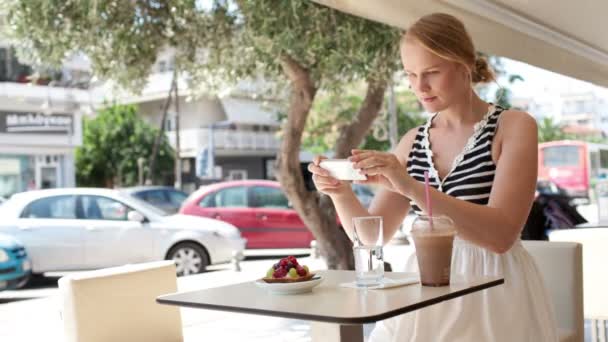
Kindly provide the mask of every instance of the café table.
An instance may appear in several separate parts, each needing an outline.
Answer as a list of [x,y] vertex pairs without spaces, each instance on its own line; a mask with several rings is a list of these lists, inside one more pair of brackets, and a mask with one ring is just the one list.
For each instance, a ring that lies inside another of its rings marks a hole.
[[[311,321],[311,335],[313,341],[341,341],[362,342],[364,337],[363,332],[363,324],[372,323],[452,299],[460,297],[503,284],[505,279],[498,277],[486,277],[471,279],[452,279],[450,286],[436,287],[421,286],[420,283],[384,289],[366,289],[341,287],[340,284],[355,281],[355,271],[329,270],[315,272],[324,280],[312,292],[289,295],[280,295],[269,293],[266,289],[258,287],[253,281],[206,289],[162,295],[157,298],[158,303],[178,306],[289,318]],[[410,278],[413,273],[387,272],[384,276],[394,279]]]

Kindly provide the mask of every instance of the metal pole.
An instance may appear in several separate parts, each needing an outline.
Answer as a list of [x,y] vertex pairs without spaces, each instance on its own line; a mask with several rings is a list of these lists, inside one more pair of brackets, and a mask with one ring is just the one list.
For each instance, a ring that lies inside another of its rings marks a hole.
[[215,170],[215,154],[214,137],[214,133],[215,125],[213,122],[209,127],[209,136],[208,145],[209,143],[208,150],[209,156],[207,166],[208,164],[208,171],[207,173],[210,179],[215,179],[214,168]]
[[154,175],[156,159],[159,147],[164,131],[165,124],[166,118],[171,101],[173,90],[176,85],[176,72],[174,72],[170,90],[169,90],[167,98],[165,103],[163,107],[163,115],[161,119],[160,128],[155,139],[153,147],[152,154],[150,160],[150,164],[147,176],[146,184],[151,185],[154,181]]
[[180,117],[179,106],[178,83],[177,79],[174,86],[175,104],[175,135],[176,139],[175,164],[175,179],[174,188],[181,190],[182,186],[182,166],[180,154],[181,150],[180,145]]
[[396,109],[394,89],[394,84],[391,78],[389,89],[388,109],[389,119],[389,135],[391,146],[391,150],[395,149],[398,143],[399,138],[398,134],[398,123]]
[[144,169],[143,171],[145,160],[143,157],[139,157],[137,160],[138,168],[138,183],[139,185],[143,185],[144,183]]

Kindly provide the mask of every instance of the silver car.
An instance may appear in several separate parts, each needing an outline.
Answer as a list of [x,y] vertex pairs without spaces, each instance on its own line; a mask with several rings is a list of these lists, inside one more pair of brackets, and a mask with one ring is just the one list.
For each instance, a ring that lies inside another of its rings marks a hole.
[[0,207],[0,231],[16,237],[24,244],[31,258],[33,273],[101,268],[126,264],[168,259],[176,260],[178,275],[187,275],[203,272],[208,265],[229,262],[234,253],[242,253],[245,243],[238,229],[232,225],[219,220],[182,215],[170,215],[144,202],[117,190],[89,188],[65,188],[24,192],[14,195]]

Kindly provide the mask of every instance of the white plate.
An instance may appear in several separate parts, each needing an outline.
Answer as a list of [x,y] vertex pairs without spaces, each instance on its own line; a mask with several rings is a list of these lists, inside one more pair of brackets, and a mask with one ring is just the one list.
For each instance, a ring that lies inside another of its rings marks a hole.
[[297,294],[311,292],[313,288],[321,283],[323,279],[320,275],[315,275],[311,280],[299,282],[289,283],[267,283],[261,279],[255,281],[256,286],[266,289],[269,293],[282,295]]

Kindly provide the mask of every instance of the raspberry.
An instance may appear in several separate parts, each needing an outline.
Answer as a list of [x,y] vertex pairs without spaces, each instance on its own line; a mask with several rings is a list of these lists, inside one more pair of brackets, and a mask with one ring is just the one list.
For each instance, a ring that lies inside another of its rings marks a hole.
[[296,270],[299,276],[305,276],[307,273],[306,269],[298,265],[296,268]]
[[279,267],[278,269],[274,271],[273,276],[275,278],[282,278],[286,276],[287,274],[287,269],[286,271],[283,267]]
[[279,264],[281,267],[285,267],[287,265],[288,261],[285,259],[281,259],[279,263]]

